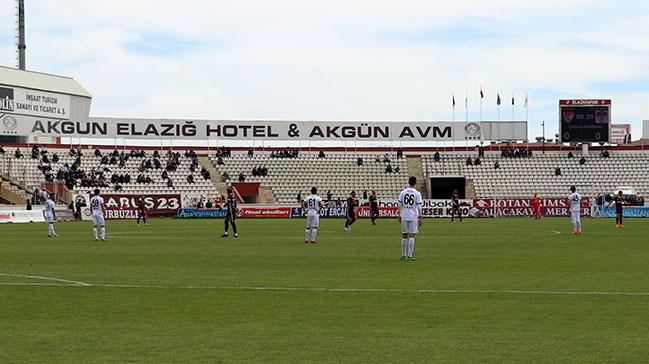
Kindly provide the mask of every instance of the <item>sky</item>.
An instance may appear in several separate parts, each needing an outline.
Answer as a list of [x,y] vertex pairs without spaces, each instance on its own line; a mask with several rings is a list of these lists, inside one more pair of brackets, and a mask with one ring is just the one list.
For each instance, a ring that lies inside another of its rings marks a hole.
[[[331,120],[465,120],[465,100],[468,94],[468,119],[480,120],[480,89],[484,90],[483,120],[498,120],[497,93],[501,96],[500,120],[512,120],[511,97],[515,98],[514,119],[529,120],[529,139],[541,135],[541,121],[546,120],[546,138],[558,133],[558,100],[565,98],[611,98],[614,123],[631,123],[634,140],[641,136],[641,121],[649,118],[649,1],[583,1],[459,0],[451,1],[419,0],[381,1],[339,0],[319,1],[297,0],[256,1],[158,0],[26,0],[27,69],[75,77],[93,96],[91,116],[227,119]],[[0,65],[16,66],[14,0],[0,1],[0,20]],[[522,107],[527,94],[529,109]],[[452,108],[453,94],[456,100],[456,112]]]

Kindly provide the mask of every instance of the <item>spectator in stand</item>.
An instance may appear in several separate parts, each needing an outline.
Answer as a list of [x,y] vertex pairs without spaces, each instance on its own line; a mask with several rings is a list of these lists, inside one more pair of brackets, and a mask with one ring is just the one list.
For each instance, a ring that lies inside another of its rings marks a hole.
[[385,168],[385,173],[392,173],[393,171],[392,166],[388,163]]
[[191,174],[187,176],[186,179],[189,184],[194,184],[194,176]]
[[330,190],[328,190],[326,194],[327,200],[328,202],[332,200],[332,194]]
[[254,166],[251,171],[252,176],[257,176],[259,175],[259,171],[257,166]]
[[573,158],[574,156],[571,150],[570,152],[569,150],[568,154],[568,158]]
[[30,211],[31,210],[33,209],[31,202],[28,198],[26,201],[26,210]]
[[175,188],[173,184],[173,180],[170,178],[168,179],[167,180],[167,188],[170,188],[175,190]]
[[396,155],[398,159],[401,159],[403,156],[403,150],[400,148],[398,148],[396,152]]
[[500,168],[500,164],[498,160],[497,159],[494,163],[494,169],[498,169]]
[[555,176],[560,176],[562,175],[561,170],[558,166],[556,169],[555,167]]
[[169,178],[168,173],[166,170],[162,172],[161,177],[164,181],[165,180]]
[[394,168],[394,173],[400,173],[400,167],[398,166]]
[[248,151],[247,156],[248,154],[248,157],[252,158],[254,155],[254,151],[251,147]]
[[383,161],[384,163],[388,163],[389,165],[390,161],[389,156],[387,152],[384,156]]
[[479,166],[477,165],[481,165],[481,162],[480,157],[477,157],[475,160],[474,165]]
[[59,161],[59,157],[57,153],[54,153],[52,156],[52,162],[54,163],[58,163]]
[[223,172],[222,177],[221,175],[222,179],[222,182],[229,182],[231,179],[230,175],[229,175],[226,170],[226,172]]
[[359,157],[358,159],[357,157],[357,166],[363,166],[363,158]]
[[325,158],[325,155],[324,151],[321,150],[318,155],[318,158]]
[[50,163],[50,161],[47,155],[43,155],[41,160],[42,160],[43,163]]
[[440,160],[440,153],[437,151],[436,151],[433,157],[434,157],[434,161],[437,162],[441,161]]
[[38,159],[39,151],[38,147],[37,146],[33,146],[31,152],[31,159]]
[[297,194],[296,198],[299,205],[300,204],[302,203],[301,192],[300,190]]
[[471,158],[469,156],[466,161],[466,166],[472,166],[473,164],[473,162]]
[[381,158],[380,155],[376,155],[375,159],[375,163],[379,163],[381,162]]
[[217,165],[224,165],[224,161],[222,157],[218,157],[217,161]]
[[586,159],[582,156],[579,161],[580,166],[581,165],[584,165],[586,163]]
[[1,144],[0,147],[0,154],[4,154],[3,155],[5,154],[5,150]]
[[363,194],[363,196],[362,194],[364,200],[367,200],[368,196],[366,189],[365,191],[364,189]]
[[160,154],[159,154],[158,150],[155,150],[153,154],[153,158],[155,159],[159,159],[160,158]]
[[604,149],[601,153],[601,157],[606,158],[610,157],[610,154],[608,150]]
[[101,150],[99,149],[95,149],[94,155],[97,157],[101,157],[102,155]]
[[245,182],[246,177],[245,176],[243,172],[240,172],[239,176],[238,177],[238,181],[242,183]]

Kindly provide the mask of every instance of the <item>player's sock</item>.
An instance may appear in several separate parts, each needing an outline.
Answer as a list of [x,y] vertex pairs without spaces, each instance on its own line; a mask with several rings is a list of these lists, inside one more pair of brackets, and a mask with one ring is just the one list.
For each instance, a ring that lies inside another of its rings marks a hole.
[[411,259],[413,257],[415,241],[415,239],[411,237],[411,238],[408,239],[408,255]]
[[407,255],[407,249],[408,239],[406,238],[402,238],[401,244],[402,250],[402,257],[408,256]]
[[306,228],[308,229],[305,229],[305,242],[309,241],[310,229]]
[[101,239],[104,240],[105,240],[105,228],[103,225],[101,228]]
[[317,230],[317,228],[312,228],[311,233],[312,240],[310,241],[315,242],[316,242]]
[[96,226],[93,226],[93,232],[95,241],[96,240],[98,239],[98,231]]
[[48,224],[48,236],[51,236],[52,234],[52,225],[50,224]]
[[238,237],[236,224],[233,220],[231,223],[234,235]]
[[55,231],[54,224],[50,224],[51,229],[51,233],[54,237],[55,236],[57,235]]

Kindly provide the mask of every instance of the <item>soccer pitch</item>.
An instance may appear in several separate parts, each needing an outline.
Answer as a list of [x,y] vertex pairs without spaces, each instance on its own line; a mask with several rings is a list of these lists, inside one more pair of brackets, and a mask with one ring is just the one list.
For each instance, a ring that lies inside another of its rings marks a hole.
[[58,239],[48,239],[46,224],[0,225],[0,362],[401,362],[516,362],[649,362],[649,226],[642,220],[626,220],[626,230],[615,229],[613,219],[584,219],[584,236],[570,236],[570,219],[466,219],[464,223],[425,219],[415,246],[416,263],[401,261],[399,226],[395,220],[380,220],[375,227],[366,220],[357,221],[351,232],[343,232],[343,220],[322,219],[318,235],[320,245],[304,244],[304,220],[238,220],[240,238],[221,239],[223,220],[153,220],[149,228],[139,228],[131,221],[108,221],[107,242],[93,242],[90,222],[57,223]]

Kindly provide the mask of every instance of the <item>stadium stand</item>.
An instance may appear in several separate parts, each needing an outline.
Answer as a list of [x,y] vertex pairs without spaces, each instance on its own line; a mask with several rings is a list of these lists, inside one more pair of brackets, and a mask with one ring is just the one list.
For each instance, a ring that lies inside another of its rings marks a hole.
[[[358,153],[354,152],[344,153],[325,153],[325,157],[319,157],[320,152],[300,152],[296,157],[289,154],[270,152],[256,152],[252,155],[245,153],[233,153],[231,157],[222,158],[223,165],[218,163],[219,157],[215,155],[209,156],[219,174],[227,173],[235,183],[240,173],[244,173],[246,182],[260,182],[262,187],[271,188],[277,203],[296,203],[298,191],[304,198],[311,186],[317,186],[320,195],[325,199],[327,191],[331,191],[333,200],[346,198],[352,190],[356,191],[358,196],[362,196],[363,192],[375,190],[380,198],[395,198],[401,190],[408,176],[408,166],[405,158],[397,158],[395,152],[388,155],[389,162],[385,162],[386,153]],[[267,175],[252,176],[252,170],[256,167],[267,168]],[[385,172],[389,164],[393,172]],[[359,165],[359,158],[362,158],[362,165]]]
[[[646,177],[649,166],[649,155],[637,153],[613,154],[609,157],[587,156],[584,164],[580,164],[580,157],[569,158],[566,153],[555,153],[524,158],[505,157],[487,153],[481,160],[480,165],[466,165],[467,158],[476,159],[476,154],[441,154],[440,161],[436,162],[431,154],[422,157],[422,167],[425,174],[430,177],[462,176],[472,181],[476,198],[496,197],[527,198],[536,193],[542,196],[566,196],[567,186],[576,185],[584,196],[594,196],[604,193],[611,193],[622,186],[632,186],[639,195],[645,196],[649,195],[649,181]],[[557,167],[561,172],[560,176],[555,174]],[[496,161],[500,165],[495,168]]]
[[[211,199],[217,195],[217,189],[208,176],[201,175],[201,164],[195,165],[195,172],[190,171],[192,159],[183,153],[177,153],[177,166],[172,169],[166,170],[168,154],[160,153],[160,166],[156,168],[152,151],[146,152],[146,156],[132,154],[130,149],[123,152],[129,156],[120,166],[119,155],[114,163],[110,163],[112,150],[102,150],[100,156],[95,149],[82,149],[83,155],[78,166],[79,173],[75,174],[74,186],[68,181],[68,188],[75,191],[87,191],[95,187],[101,187],[107,192],[117,192],[128,194],[147,194],[164,193],[199,194]],[[66,182],[64,173],[59,173],[67,163],[69,170],[78,158],[68,150],[49,150],[47,162],[43,162],[43,155],[39,152],[36,158],[32,158],[32,153],[23,147],[22,152],[25,157],[17,158],[14,153],[5,153],[0,164],[0,175],[8,181],[1,182],[6,186],[27,198],[45,182]],[[130,182],[121,182],[111,181],[113,175],[120,176],[130,175]],[[161,178],[164,170],[173,181],[173,187],[168,187],[166,179]],[[148,183],[138,183],[137,178],[141,175]],[[143,168],[147,160],[151,160],[151,168]],[[108,163],[102,163],[103,156],[108,156]],[[187,180],[190,175],[194,175],[194,183]],[[59,159],[55,162],[52,157],[55,153]]]

